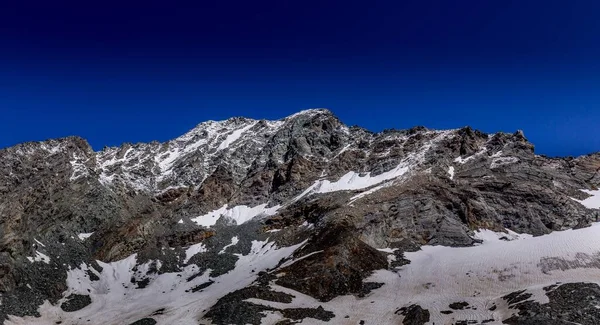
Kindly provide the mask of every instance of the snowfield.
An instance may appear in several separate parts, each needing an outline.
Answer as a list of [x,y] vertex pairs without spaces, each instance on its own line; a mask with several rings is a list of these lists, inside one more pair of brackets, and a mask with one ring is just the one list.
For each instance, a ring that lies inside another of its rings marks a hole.
[[[64,297],[73,294],[89,294],[93,303],[75,312],[64,312],[60,307],[51,305],[47,300],[39,309],[40,317],[25,317],[21,318],[12,316],[4,324],[9,325],[54,325],[61,321],[63,325],[89,325],[129,324],[151,315],[160,309],[164,309],[163,315],[151,316],[160,324],[197,325],[199,320],[218,299],[229,293],[247,286],[254,281],[259,271],[275,267],[281,259],[289,256],[304,243],[289,247],[277,248],[273,242],[253,241],[250,254],[239,257],[235,269],[219,277],[209,277],[210,269],[189,281],[189,278],[198,274],[198,266],[189,264],[181,273],[167,273],[156,275],[144,289],[137,289],[135,284],[131,283],[131,278],[136,276],[136,255],[111,263],[99,263],[103,270],[99,272],[84,264],[68,273],[67,283],[69,288]],[[211,281],[215,282],[200,291],[192,292],[191,289]],[[86,271],[89,270],[99,277],[99,281],[91,281]],[[137,267],[138,272],[145,271],[151,266],[147,263]],[[185,253],[189,255],[192,251],[203,252],[200,248],[195,247]]]
[[[322,307],[335,313],[336,317],[331,322],[342,320],[348,324],[358,324],[362,319],[368,324],[399,324],[402,316],[395,313],[401,307],[417,304],[431,312],[430,324],[452,324],[460,320],[496,320],[487,324],[501,324],[501,320],[509,317],[514,311],[507,309],[507,303],[500,297],[518,290],[526,289],[533,294],[532,298],[543,303],[549,301],[542,288],[557,282],[589,282],[600,283],[600,223],[588,228],[562,231],[539,237],[512,233],[502,234],[485,231],[477,233],[477,237],[485,240],[482,244],[474,247],[458,248],[439,246],[424,246],[420,251],[404,255],[412,262],[396,272],[381,269],[365,281],[386,283],[363,299],[352,296],[343,296],[324,303],[292,290],[272,285],[275,290],[290,293],[296,297],[291,304],[277,303],[256,299],[248,300],[255,303],[281,308],[304,307]],[[472,309],[455,310],[447,316],[439,311],[450,310],[449,303],[467,301]],[[301,324],[324,324],[318,320],[307,318]],[[280,319],[271,314],[265,324],[273,324]],[[493,312],[488,309],[494,305],[498,307]],[[499,239],[504,237],[510,241]]]
[[[423,246],[420,251],[404,254],[412,262],[395,270],[378,270],[365,281],[385,283],[362,299],[355,296],[342,296],[325,303],[295,291],[272,284],[274,290],[289,293],[295,296],[291,304],[279,303],[249,298],[250,302],[280,308],[308,307],[313,308],[321,306],[337,315],[330,323],[358,324],[362,319],[368,324],[400,324],[402,317],[396,310],[415,303],[431,312],[430,324],[451,324],[460,320],[495,320],[487,324],[499,324],[513,313],[501,297],[512,292],[524,289],[533,294],[532,298],[543,303],[549,301],[542,288],[560,282],[587,282],[600,283],[600,222],[587,228],[562,231],[536,237],[513,233],[497,233],[487,230],[477,231],[475,237],[484,241],[477,246],[457,248],[441,246]],[[86,273],[88,266],[84,265],[68,273],[69,290],[65,293],[91,294],[92,304],[76,312],[67,313],[47,302],[38,309],[42,317],[12,317],[5,323],[10,325],[23,324],[54,324],[59,321],[66,325],[85,324],[126,324],[151,315],[157,310],[164,308],[163,315],[151,316],[160,324],[195,324],[221,296],[251,284],[258,271],[275,267],[280,260],[290,255],[303,244],[278,249],[273,243],[254,241],[250,255],[240,256],[234,270],[219,277],[209,278],[210,270],[188,282],[186,279],[198,273],[195,265],[187,266],[182,273],[167,273],[155,276],[145,289],[136,289],[129,279],[134,275],[135,255],[114,263],[100,263],[103,272],[91,271],[99,277],[100,281],[91,281]],[[439,312],[450,309],[449,304],[464,301],[469,304],[469,308],[446,315]],[[269,312],[263,320],[263,324],[273,324],[282,319],[278,312]],[[185,291],[209,281],[215,282],[202,291],[193,293]],[[189,248],[186,258],[204,249],[199,245]],[[301,324],[321,324],[325,322],[306,317]],[[138,271],[150,267],[146,264],[138,267]],[[383,252],[390,253],[394,250],[383,248]],[[238,242],[232,237],[232,246]],[[496,310],[488,310],[495,305]]]
[[229,209],[227,204],[216,210],[214,210],[206,214],[191,219],[191,221],[201,226],[208,227],[215,225],[218,220],[223,217],[235,222],[238,225],[242,224],[260,215],[269,216],[276,214],[278,210],[281,206],[278,205],[273,207],[267,208],[267,203],[253,207],[249,207],[244,205],[236,206]]

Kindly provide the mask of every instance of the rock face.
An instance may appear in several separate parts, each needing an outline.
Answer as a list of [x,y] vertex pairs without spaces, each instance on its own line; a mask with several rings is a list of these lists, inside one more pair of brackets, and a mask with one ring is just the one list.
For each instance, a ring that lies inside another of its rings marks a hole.
[[[68,315],[96,315],[89,323],[166,323],[184,314],[193,319],[210,319],[214,324],[239,323],[260,323],[263,318],[281,318],[281,325],[302,319],[324,321],[345,318],[313,305],[302,308],[268,307],[247,299],[271,300],[264,295],[274,287],[324,302],[346,295],[363,297],[379,286],[365,280],[377,271],[407,264],[401,253],[417,250],[423,245],[467,247],[480,243],[473,230],[511,231],[538,236],[562,230],[586,227],[600,218],[598,207],[587,203],[600,187],[600,153],[571,159],[538,156],[522,132],[486,134],[468,127],[455,130],[437,131],[419,127],[373,133],[358,127],[347,127],[327,109],[307,110],[277,121],[234,118],[221,122],[207,121],[178,138],[164,143],[128,144],[95,152],[84,139],[73,137],[23,144],[0,150],[0,321],[34,323],[50,317],[65,324],[77,323]],[[143,290],[159,290],[166,300],[172,290],[174,298],[181,283],[184,304],[199,306],[198,301],[209,305],[191,310],[176,304],[140,307],[140,314],[119,316],[117,293],[131,301],[149,299]],[[406,309],[405,325],[429,322],[430,312],[416,305]],[[111,315],[102,316],[98,296],[115,302]],[[105,283],[109,269],[120,282],[115,288]],[[230,306],[240,306],[245,313],[232,315]],[[376,248],[395,249],[392,257]],[[257,285],[267,286],[260,291],[247,289]],[[599,321],[591,311],[583,316]],[[174,283],[168,290],[164,278]]]
[[402,325],[422,325],[427,323],[430,319],[430,315],[429,311],[424,309],[417,305],[411,305],[410,307],[399,310],[401,314],[405,316]]
[[340,295],[353,294],[359,294],[363,289],[363,279],[373,271],[387,268],[388,262],[385,255],[361,241],[356,234],[356,230],[346,223],[333,224],[314,235],[307,244],[296,252],[297,257],[308,256],[293,264],[279,269],[277,284],[309,295],[323,301],[328,301]]
[[527,300],[508,301],[512,307],[519,310],[518,314],[509,318],[504,321],[505,324],[570,324],[575,323],[588,325],[597,324],[600,317],[600,311],[597,306],[600,298],[600,286],[595,283],[567,283],[569,284],[555,285],[545,288],[549,299],[549,303],[543,304]]

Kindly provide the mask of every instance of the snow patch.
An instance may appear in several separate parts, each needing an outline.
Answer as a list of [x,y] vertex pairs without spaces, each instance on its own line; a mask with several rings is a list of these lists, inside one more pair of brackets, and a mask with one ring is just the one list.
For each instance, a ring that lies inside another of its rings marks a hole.
[[586,207],[590,209],[600,209],[600,189],[598,190],[588,190],[584,189],[580,191],[582,191],[590,195],[592,195],[591,196],[583,200],[581,200],[573,199],[579,202]]
[[519,162],[520,160],[516,157],[508,156],[510,157],[502,157],[494,158],[491,163],[490,168],[493,169],[497,168],[501,166],[507,165]]
[[454,178],[455,172],[455,167],[453,166],[449,166],[448,169],[448,173],[451,180],[455,179]]
[[[336,181],[322,180],[318,180],[291,201],[294,202],[305,196],[315,193],[327,193],[339,191],[359,190],[368,188],[400,177],[404,175],[412,169],[417,167],[423,160],[426,153],[438,142],[451,136],[453,131],[443,131],[439,132],[429,132],[435,134],[434,138],[426,143],[416,152],[406,157],[393,169],[372,177],[371,172],[359,173],[352,171],[348,172]],[[365,195],[370,194],[386,186],[381,186],[368,191]],[[350,199],[353,201],[363,196],[359,195]]]
[[312,109],[306,109],[286,117],[282,120],[288,121],[299,116],[307,115],[305,116],[314,116],[321,113],[327,113],[328,111],[327,109],[323,108],[314,108]]
[[199,243],[197,244],[191,245],[187,250],[186,248],[185,254],[186,256],[183,263],[187,264],[192,257],[199,253],[207,252],[207,250],[204,244],[203,243]]
[[481,150],[472,155],[465,158],[463,158],[460,156],[454,159],[454,162],[462,164],[464,164],[486,153],[488,148],[484,147]]
[[377,250],[382,252],[391,254],[395,252],[395,251],[399,249],[397,248],[379,248],[381,249],[377,249]]
[[31,263],[36,262],[43,262],[47,264],[49,264],[51,259],[50,258],[50,257],[38,251],[36,251],[36,256],[34,257],[26,257]]
[[255,122],[238,130],[235,130],[228,135],[226,139],[222,142],[220,144],[218,148],[218,150],[222,150],[228,148],[230,144],[231,144],[237,140],[242,136],[242,134],[249,130],[251,128],[255,126],[258,121]]
[[238,225],[242,224],[258,216],[270,216],[276,214],[278,210],[281,206],[279,205],[267,208],[267,203],[253,207],[249,207],[244,205],[236,206],[230,209],[229,209],[227,204],[220,208],[203,215],[190,219],[197,224],[206,227],[210,227],[216,224],[217,220],[223,217],[227,218],[233,221]]
[[83,241],[84,240],[88,238],[93,235],[94,232],[90,232],[92,233],[82,233],[78,234],[78,238]]
[[367,172],[362,175],[353,171],[347,173],[336,181],[320,180],[313,184],[310,189],[312,193],[326,193],[339,191],[358,190],[370,187],[391,179],[399,177],[405,174],[410,168],[404,164],[400,164],[395,168],[387,172],[385,172],[375,176],[371,176],[371,172]]
[[510,230],[506,230],[506,232],[497,232],[487,229],[480,229],[473,232],[475,233],[474,238],[478,239],[483,241],[482,244],[486,244],[493,243],[500,241],[507,241],[520,240],[534,237],[529,234],[520,234]]
[[[280,265],[277,269],[278,270],[289,266],[292,265],[297,262],[307,258],[314,255],[319,254],[325,252],[322,250],[318,250],[320,251],[315,251],[307,254],[298,258],[289,260]],[[274,270],[269,273],[272,273],[276,271],[277,270]]]
[[78,153],[77,152],[73,152],[71,161],[70,162],[72,169],[72,173],[70,177],[70,181],[74,181],[80,178],[89,176],[89,172],[87,167],[84,163],[89,159],[86,159]]
[[338,153],[333,156],[330,160],[333,160],[339,156],[350,148],[351,144],[348,144],[342,148]]
[[234,236],[231,241],[231,243],[223,247],[223,249],[218,253],[221,254],[225,253],[226,249],[229,247],[237,245],[237,244],[239,241],[238,237],[236,236]]
[[305,221],[300,225],[303,227],[308,228],[306,229],[310,229],[314,228],[314,224],[312,223],[307,222],[309,221]]
[[47,247],[45,245],[38,240],[34,238],[34,241],[38,244],[43,247]]
[[361,198],[369,195],[383,188],[391,186],[394,183],[390,181],[374,187],[368,190],[358,194],[350,198],[349,204],[351,204],[355,201]]
[[63,146],[60,144],[52,145],[48,145],[45,141],[41,146],[42,149],[45,150],[52,155],[53,154],[55,154],[59,152],[63,149]]

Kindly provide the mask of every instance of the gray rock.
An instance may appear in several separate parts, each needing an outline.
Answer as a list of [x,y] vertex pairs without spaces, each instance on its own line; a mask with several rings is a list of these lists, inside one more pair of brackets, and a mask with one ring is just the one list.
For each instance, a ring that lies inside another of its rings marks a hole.
[[[537,155],[523,132],[486,134],[468,127],[456,130],[436,131],[420,127],[374,133],[359,127],[348,127],[326,109],[305,111],[277,121],[254,120],[243,118],[204,122],[180,137],[166,142],[127,144],[94,152],[84,139],[74,137],[27,143],[0,150],[0,322],[11,316],[37,315],[37,309],[45,299],[56,305],[66,290],[66,271],[85,263],[100,271],[97,261],[112,262],[137,253],[139,264],[159,260],[161,265],[147,274],[137,274],[132,283],[140,290],[151,283],[153,275],[182,270],[186,247],[201,242],[207,247],[207,252],[197,254],[189,260],[202,270],[213,269],[213,276],[229,272],[238,260],[236,254],[247,254],[254,240],[271,240],[282,246],[295,245],[309,238],[309,243],[299,254],[325,250],[336,262],[328,265],[318,258],[307,259],[280,281],[291,287],[324,300],[343,294],[368,294],[363,279],[376,269],[401,267],[405,262],[402,252],[418,250],[420,245],[470,246],[476,243],[472,231],[480,228],[542,235],[554,231],[587,226],[600,219],[600,210],[587,209],[572,198],[582,200],[589,196],[580,189],[597,189],[600,185],[600,153],[580,157],[553,158]],[[392,183],[359,198],[351,199],[366,189],[311,194],[295,199],[319,180],[335,181],[351,171],[363,176],[377,176],[409,162],[408,171]],[[210,228],[197,225],[190,219],[225,206],[265,204],[282,206],[276,215],[259,217],[241,225],[234,225],[223,217]],[[239,301],[238,305],[248,312],[239,321],[258,322],[264,307]],[[395,263],[389,266],[385,255],[372,247],[397,247]],[[37,251],[49,256],[50,263],[29,262]],[[326,280],[336,285],[333,290],[313,290]],[[237,235],[239,243],[218,254]],[[319,311],[302,311],[307,315],[326,315]],[[84,241],[78,237],[83,233],[94,233]],[[343,224],[345,231],[330,232]],[[94,272],[88,271],[91,280],[98,279]],[[320,276],[300,276],[309,271]],[[262,276],[261,281],[268,284],[272,279]],[[552,268],[556,261],[547,261]]]
[[518,292],[505,297],[510,306],[518,310],[517,314],[503,321],[504,324],[517,324],[521,325],[546,324],[575,324],[590,325],[597,324],[600,319],[600,311],[597,306],[600,299],[600,285],[593,283],[566,283],[545,288],[549,299],[548,303],[544,304],[526,299],[532,295],[524,296],[522,292]]
[[66,296],[66,301],[61,304],[61,309],[66,312],[73,312],[82,309],[90,304],[91,304],[91,298],[87,295],[81,295],[73,294],[67,297]]

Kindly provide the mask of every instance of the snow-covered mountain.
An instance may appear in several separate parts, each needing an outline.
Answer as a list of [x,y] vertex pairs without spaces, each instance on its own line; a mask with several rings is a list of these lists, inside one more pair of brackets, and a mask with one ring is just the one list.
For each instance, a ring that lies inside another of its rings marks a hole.
[[600,320],[600,235],[600,154],[571,158],[552,158],[536,155],[522,132],[487,134],[468,128],[439,131],[419,127],[373,133],[359,127],[347,127],[328,110],[315,108],[275,121],[241,118],[205,122],[172,141],[121,145],[96,152],[79,137],[27,143],[0,150],[0,319],[6,324],[289,324],[300,321],[304,324],[597,324]]

